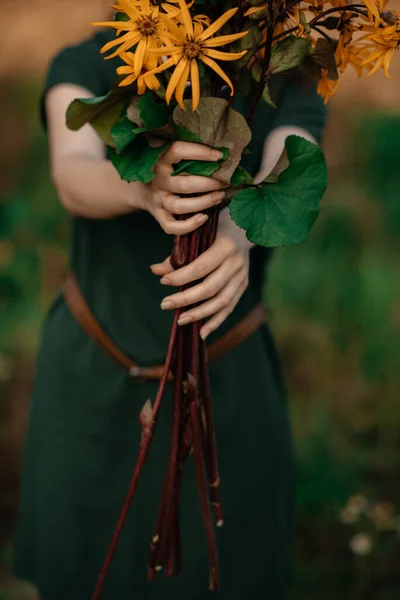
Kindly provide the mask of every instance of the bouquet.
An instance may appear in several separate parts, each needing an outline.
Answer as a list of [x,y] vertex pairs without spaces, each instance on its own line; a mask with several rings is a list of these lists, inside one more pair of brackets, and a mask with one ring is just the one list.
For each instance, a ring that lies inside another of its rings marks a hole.
[[[388,0],[364,0],[351,4],[344,0],[168,0],[116,0],[114,21],[94,24],[115,30],[115,38],[101,49],[107,58],[120,57],[115,86],[105,97],[75,100],[68,109],[67,121],[70,128],[76,130],[90,122],[107,147],[109,157],[123,180],[151,183],[158,157],[176,140],[202,143],[222,152],[220,162],[184,161],[176,165],[175,174],[185,173],[217,178],[227,186],[226,202],[235,223],[245,230],[249,240],[258,245],[273,247],[302,242],[315,222],[326,186],[326,167],[322,151],[317,145],[297,136],[288,137],[281,157],[270,175],[258,185],[241,164],[252,136],[250,126],[258,104],[263,101],[275,108],[270,82],[297,69],[317,83],[317,92],[327,101],[338,89],[342,73],[350,65],[360,74],[369,76],[382,68],[387,76],[392,57],[400,42],[400,16],[387,8]],[[210,558],[210,590],[219,588],[218,559],[214,525],[221,526],[223,521],[206,347],[199,334],[201,322],[177,327],[181,310],[177,309],[174,316],[163,374],[155,401],[147,401],[140,414],[142,433],[139,455],[122,511],[92,599],[98,599],[154,435],[165,387],[172,377],[174,388],[174,411],[170,456],[153,537],[149,543],[148,576],[151,581],[162,567],[170,577],[181,569],[179,519],[179,492],[183,470],[188,457],[193,452],[202,513]],[[205,225],[192,233],[176,238],[171,261],[175,269],[191,262],[213,244],[217,232],[219,208],[211,208]],[[232,107],[236,93],[249,99],[248,115],[242,115]]]

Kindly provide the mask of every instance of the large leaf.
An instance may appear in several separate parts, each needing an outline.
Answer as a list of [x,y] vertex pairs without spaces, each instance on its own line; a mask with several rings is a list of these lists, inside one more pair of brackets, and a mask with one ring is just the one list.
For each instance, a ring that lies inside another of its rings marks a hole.
[[147,140],[143,137],[135,140],[133,144],[126,149],[121,155],[111,148],[108,149],[108,156],[119,173],[122,179],[129,182],[140,181],[143,183],[148,183],[153,179],[155,166],[161,153],[168,147],[168,144],[158,147],[153,147],[149,146]]
[[[301,242],[305,240],[319,212],[319,204],[327,185],[327,174],[325,160],[321,149],[316,145],[303,138],[296,136],[289,136],[286,140],[286,151],[289,164],[279,175],[276,183],[269,183],[265,182],[257,186],[246,188],[235,195],[231,201],[230,206],[231,215],[236,224],[245,229],[249,240],[253,243],[267,247],[277,247]],[[279,164],[278,173],[284,163],[283,159]]]
[[227,147],[230,155],[213,176],[223,182],[229,184],[232,176],[240,162],[244,148],[248,145],[251,139],[251,131],[242,115],[230,107],[229,102],[223,99],[203,97],[196,111],[191,111],[190,101],[185,101],[186,110],[176,107],[173,114],[173,120],[179,127],[183,127],[200,138],[204,144],[217,148]]
[[284,72],[297,67],[301,64],[306,56],[309,55],[312,50],[311,42],[305,38],[297,38],[293,36],[289,36],[280,41],[279,41],[272,47],[271,58],[268,70],[270,74],[276,74]]
[[76,99],[72,102],[67,109],[66,118],[67,125],[71,130],[76,131],[89,122],[96,131],[105,144],[113,146],[114,144],[111,134],[111,130],[120,118],[130,97],[133,93],[131,88],[123,88],[116,86],[105,96],[93,98]]

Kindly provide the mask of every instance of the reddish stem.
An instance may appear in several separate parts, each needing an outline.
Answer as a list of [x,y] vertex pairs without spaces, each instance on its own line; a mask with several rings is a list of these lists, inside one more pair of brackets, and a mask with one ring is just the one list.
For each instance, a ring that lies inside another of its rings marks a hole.
[[207,447],[206,462],[209,480],[210,503],[214,506],[217,525],[222,527],[223,521],[223,514],[219,488],[220,480],[218,466],[217,451],[214,422],[212,406],[211,393],[208,369],[208,360],[206,344],[201,339],[200,346],[201,382],[202,388],[204,412],[206,427],[205,436],[206,434]]
[[139,454],[125,499],[102,568],[92,596],[92,600],[98,600],[105,582],[121,533],[127,517],[132,500],[134,496],[142,469],[148,455],[157,422],[159,410],[170,370],[174,351],[178,327],[178,321],[180,312],[176,311],[174,316],[164,369],[157,395],[153,409],[153,423],[151,427],[143,432],[139,450]]
[[206,535],[209,554],[209,590],[218,592],[219,586],[218,552],[214,528],[206,490],[206,482],[204,470],[204,464],[202,448],[201,433],[198,402],[195,398],[190,405],[190,409],[193,437],[193,443],[197,480],[202,514]]

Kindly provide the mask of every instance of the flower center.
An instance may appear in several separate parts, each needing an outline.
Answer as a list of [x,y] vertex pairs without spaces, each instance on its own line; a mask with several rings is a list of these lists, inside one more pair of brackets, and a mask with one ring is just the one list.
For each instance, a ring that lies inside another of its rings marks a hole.
[[137,22],[137,27],[139,32],[145,37],[151,36],[155,34],[157,30],[157,22],[156,20],[152,18],[147,16],[148,17],[141,17]]
[[189,60],[197,59],[202,53],[202,46],[201,42],[192,41],[188,40],[185,45],[183,52],[185,57]]

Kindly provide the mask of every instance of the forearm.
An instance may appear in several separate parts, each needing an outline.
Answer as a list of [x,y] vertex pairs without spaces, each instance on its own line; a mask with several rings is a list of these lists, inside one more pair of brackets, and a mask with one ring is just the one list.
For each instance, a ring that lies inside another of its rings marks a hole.
[[52,172],[53,180],[58,192],[61,202],[68,212],[73,215],[97,219],[105,219],[132,212],[143,208],[145,203],[146,186],[140,182],[130,183],[121,180],[117,172],[111,162],[87,155],[74,154],[62,158],[59,165],[53,165]]

